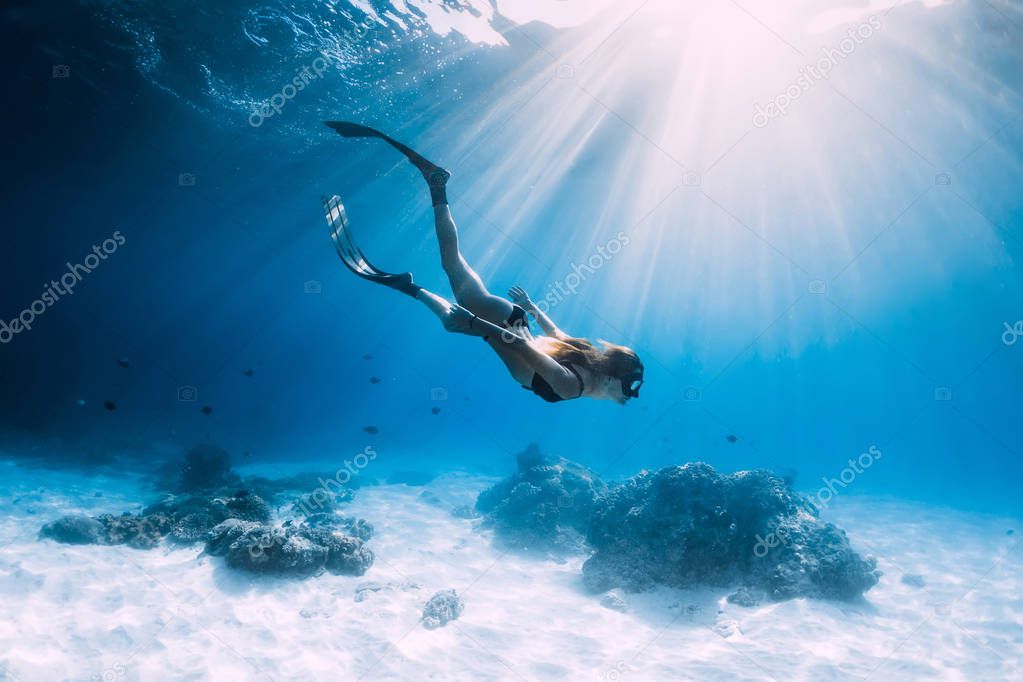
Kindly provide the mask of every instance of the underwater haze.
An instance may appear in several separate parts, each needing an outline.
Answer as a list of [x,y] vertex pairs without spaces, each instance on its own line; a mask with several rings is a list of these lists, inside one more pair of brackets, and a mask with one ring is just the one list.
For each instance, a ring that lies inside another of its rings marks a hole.
[[[1019,480],[1023,470],[1023,6],[1010,0],[307,0],[214,3],[93,0],[41,4],[14,0],[0,9],[9,96],[4,111],[6,254],[0,305],[0,592],[12,607],[0,630],[0,680],[272,679],[1023,679]],[[340,196],[352,236],[374,264],[454,301],[440,260],[429,191],[416,168],[380,139],[344,139],[322,123],[336,119],[375,127],[452,172],[446,188],[463,255],[495,295],[521,285],[568,334],[632,347],[644,363],[642,395],[622,406],[602,399],[548,403],[520,387],[486,342],[447,331],[426,307],[346,271],[324,222],[321,197]]]

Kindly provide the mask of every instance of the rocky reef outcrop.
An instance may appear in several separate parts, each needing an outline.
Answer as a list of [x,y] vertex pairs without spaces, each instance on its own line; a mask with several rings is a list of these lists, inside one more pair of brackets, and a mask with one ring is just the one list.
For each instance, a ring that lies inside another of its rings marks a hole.
[[360,576],[372,565],[373,555],[361,539],[326,529],[300,525],[276,526],[231,519],[213,528],[205,548],[207,554],[225,557],[228,565],[233,568],[249,572],[285,577],[307,577],[328,571],[334,574]]
[[98,519],[83,515],[68,515],[43,526],[40,532],[40,537],[50,539],[67,544],[104,544],[106,540],[106,529]]
[[421,620],[424,627],[428,629],[435,629],[443,626],[459,617],[464,609],[464,602],[453,588],[437,592],[429,599],[424,608]]
[[144,509],[142,513],[143,518],[161,514],[168,517],[173,521],[168,533],[170,539],[181,544],[191,544],[205,541],[213,527],[228,519],[235,519],[265,523],[270,520],[272,512],[268,504],[259,496],[243,488],[224,495],[179,495],[169,494]]
[[638,592],[655,586],[686,587],[697,585],[740,586],[732,601],[748,605],[763,600],[779,600],[799,597],[849,599],[860,595],[875,585],[880,575],[873,558],[863,558],[852,549],[844,531],[819,519],[817,511],[805,497],[791,490],[786,482],[763,469],[722,475],[706,464],[694,463],[639,474],[597,499],[586,539],[595,552],[583,565],[584,585],[595,593],[617,588]]
[[174,520],[164,514],[157,514],[146,516],[126,513],[121,515],[104,514],[94,517],[79,515],[65,516],[43,526],[39,533],[40,538],[51,539],[62,543],[71,544],[127,545],[137,549],[150,549],[158,545],[171,529]]
[[765,601],[802,597],[851,600],[869,590],[880,579],[875,560],[854,552],[844,531],[822,520],[809,500],[792,489],[788,481],[762,469],[723,475],[701,462],[641,473],[611,488],[585,466],[542,454],[534,444],[517,457],[517,472],[478,495],[476,506],[485,526],[494,529],[496,541],[506,547],[554,554],[574,550],[593,552],[583,566],[583,585],[596,594],[615,589],[636,592],[662,585],[671,587],[716,586],[736,589],[730,600],[745,607]]
[[360,539],[364,541],[369,540],[373,534],[373,525],[363,519],[335,514],[320,513],[306,517],[302,524],[308,527],[324,529],[340,532]]
[[199,443],[187,450],[180,461],[169,465],[165,470],[158,486],[174,493],[196,493],[213,490],[224,486],[237,485],[241,479],[232,469],[229,455],[225,449],[211,443]]
[[249,491],[272,505],[294,503],[296,510],[306,514],[322,511],[332,511],[337,504],[351,500],[361,481],[351,473],[351,468],[342,468],[335,472],[304,472],[273,479],[261,476],[241,476],[232,469],[230,457],[226,450],[212,443],[204,442],[190,447],[182,455],[160,468],[153,481],[155,490],[179,496],[223,496],[240,489]]
[[[332,475],[300,474],[283,479],[242,478],[231,471],[227,452],[204,443],[187,450],[179,465],[170,466],[156,484],[165,491],[158,501],[144,508],[141,514],[68,515],[43,526],[39,537],[69,544],[127,545],[139,549],[152,549],[165,540],[184,545],[203,545],[207,555],[223,556],[230,567],[249,572],[302,578],[325,571],[346,575],[362,575],[373,562],[373,553],[363,545],[373,534],[372,526],[364,520],[339,514],[339,504],[351,499],[352,489]],[[289,505],[295,517],[273,524],[274,513],[268,500]]]
[[483,518],[483,524],[493,529],[498,542],[510,548],[549,553],[561,553],[581,550],[598,497],[607,492],[607,487],[596,474],[585,467],[562,458],[542,454],[537,445],[533,444],[517,456],[517,472],[481,493],[476,502],[476,510]]

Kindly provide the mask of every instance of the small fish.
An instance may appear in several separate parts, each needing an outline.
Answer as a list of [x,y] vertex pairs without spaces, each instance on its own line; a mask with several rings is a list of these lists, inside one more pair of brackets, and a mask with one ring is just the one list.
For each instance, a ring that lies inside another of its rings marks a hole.
[[441,413],[441,408],[439,407],[434,407],[430,410],[433,415],[437,415]]
[[733,434],[728,434],[730,435],[726,436],[726,440],[731,443],[735,443],[739,440],[737,436]]
[[87,402],[83,399],[78,399],[76,402],[77,405],[80,406],[80,407],[85,405],[86,403]]
[[370,425],[365,427],[364,426],[363,431],[369,434],[377,434],[379,433],[379,429],[375,426]]
[[368,361],[373,359],[373,357],[372,355],[367,353],[362,356],[363,359]]
[[246,370],[242,373],[247,377],[252,377],[254,374],[254,372],[251,368]]
[[380,378],[375,376],[371,376],[369,380],[371,384],[377,384],[381,382]]
[[207,405],[201,408],[201,412],[205,415],[209,415],[213,413],[213,408]]
[[118,358],[117,363],[120,367],[127,368],[131,366],[131,361],[126,357],[123,356]]
[[117,409],[117,405],[112,401],[105,401],[104,404],[105,409],[109,411],[114,411]]

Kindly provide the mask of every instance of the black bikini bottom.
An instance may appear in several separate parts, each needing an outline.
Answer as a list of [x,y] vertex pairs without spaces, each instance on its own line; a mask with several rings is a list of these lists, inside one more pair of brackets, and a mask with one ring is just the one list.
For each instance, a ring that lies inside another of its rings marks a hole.
[[526,321],[526,311],[521,307],[513,303],[513,311],[505,323],[505,327],[513,327]]
[[523,386],[524,389],[529,390],[548,402],[557,402],[574,399],[581,397],[584,390],[583,382],[580,373],[570,364],[564,366],[575,375],[579,385],[579,395],[571,398],[564,398],[557,394],[549,383],[539,373],[534,373],[530,386]]
[[[539,373],[534,373],[530,386],[523,386],[524,389],[529,390],[548,402],[558,402],[573,398],[564,398],[557,394],[551,385]],[[513,303],[513,311],[503,325],[507,329],[512,329],[526,322],[526,311],[520,306]],[[579,383],[579,395],[583,393],[583,383],[581,377],[576,369],[570,365],[566,365],[568,369],[575,375]],[[484,341],[489,337],[483,337]]]
[[[521,307],[513,303],[513,311],[504,323],[501,325],[507,329],[512,329],[521,324],[526,324],[526,311]],[[481,338],[485,341],[489,340],[489,336],[485,336]]]

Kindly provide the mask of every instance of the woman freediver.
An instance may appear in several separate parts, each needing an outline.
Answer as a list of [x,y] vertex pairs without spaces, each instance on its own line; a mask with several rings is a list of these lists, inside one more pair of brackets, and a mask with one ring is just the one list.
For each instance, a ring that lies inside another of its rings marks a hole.
[[[457,302],[453,303],[413,283],[412,273],[393,274],[382,271],[371,264],[353,241],[343,205],[337,196],[324,200],[324,210],[336,248],[345,266],[362,278],[390,287],[423,303],[439,318],[447,331],[483,338],[502,360],[515,380],[549,403],[583,397],[610,400],[622,405],[638,395],[643,382],[644,367],[637,354],[627,347],[600,341],[600,348],[588,340],[567,335],[533,303],[521,287],[513,287],[509,292],[510,300],[492,294],[459,251],[457,230],[446,198],[446,184],[452,174],[432,163],[408,147],[372,128],[348,122],[326,122],[328,126],[345,137],[371,137],[385,141],[407,157],[427,181],[431,195],[442,264]],[[533,336],[526,322],[527,312],[539,324],[545,335]]]

